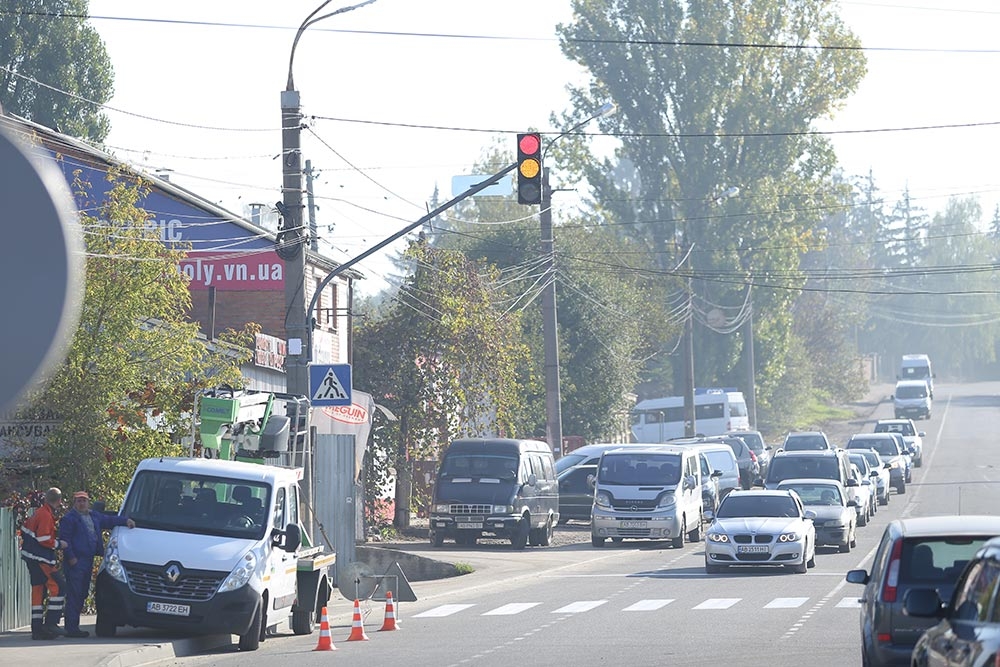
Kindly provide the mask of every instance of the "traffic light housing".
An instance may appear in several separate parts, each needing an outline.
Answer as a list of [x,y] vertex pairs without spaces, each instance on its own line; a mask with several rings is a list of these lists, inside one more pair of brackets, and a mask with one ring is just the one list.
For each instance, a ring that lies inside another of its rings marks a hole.
[[517,189],[518,203],[527,205],[540,204],[542,197],[542,170],[541,139],[539,133],[519,133],[517,137]]

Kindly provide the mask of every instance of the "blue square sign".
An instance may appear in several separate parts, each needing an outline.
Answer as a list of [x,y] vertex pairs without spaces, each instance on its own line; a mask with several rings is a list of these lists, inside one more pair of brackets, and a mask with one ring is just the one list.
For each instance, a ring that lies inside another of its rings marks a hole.
[[334,364],[330,365],[310,365],[309,369],[310,379],[310,393],[311,405],[315,407],[332,406],[350,406],[352,402],[352,377],[350,364]]

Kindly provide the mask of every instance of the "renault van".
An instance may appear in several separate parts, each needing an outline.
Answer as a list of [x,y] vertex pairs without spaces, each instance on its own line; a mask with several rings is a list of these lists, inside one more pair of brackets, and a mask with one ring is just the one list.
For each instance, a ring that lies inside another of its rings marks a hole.
[[700,541],[703,516],[703,501],[699,452],[691,447],[671,445],[610,449],[602,455],[595,480],[595,496],[591,522],[592,546],[601,547],[609,537],[617,543],[626,538],[670,540],[673,547],[683,548],[685,536],[692,542]]
[[430,519],[430,536],[433,547],[441,547],[446,537],[462,545],[473,545],[480,537],[491,536],[509,540],[514,549],[522,549],[527,545],[548,546],[559,517],[559,495],[553,455],[548,444],[542,441],[494,438],[490,439],[463,439],[453,441],[443,455],[434,486]]

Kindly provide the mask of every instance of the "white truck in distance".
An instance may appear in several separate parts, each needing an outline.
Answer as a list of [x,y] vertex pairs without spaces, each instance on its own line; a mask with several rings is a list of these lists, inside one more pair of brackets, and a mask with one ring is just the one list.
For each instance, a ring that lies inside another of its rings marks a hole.
[[273,414],[276,394],[225,392],[200,398],[200,433],[205,457],[156,458],[143,460],[136,469],[120,512],[135,520],[136,528],[113,531],[96,582],[97,636],[112,637],[121,625],[161,628],[192,634],[238,634],[240,650],[256,650],[268,631],[288,622],[294,634],[311,634],[332,591],[335,555],[311,544],[300,513],[302,468],[260,463],[267,460],[293,462],[308,455],[308,401],[301,397],[288,397],[285,416]]

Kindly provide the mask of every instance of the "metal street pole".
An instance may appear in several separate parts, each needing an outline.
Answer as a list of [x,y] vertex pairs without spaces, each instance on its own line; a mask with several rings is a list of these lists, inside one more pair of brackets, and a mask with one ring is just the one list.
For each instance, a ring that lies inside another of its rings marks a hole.
[[[685,437],[692,437],[696,435],[695,395],[694,366],[694,347],[693,336],[694,312],[692,283],[690,275],[687,280],[688,294],[687,315],[685,319],[684,342],[684,403]],[[693,271],[689,255],[688,260],[689,271]]]
[[746,393],[749,421],[751,428],[757,429],[755,381],[754,333],[753,326],[753,304],[751,299],[750,304],[750,311],[745,325],[746,329],[744,343],[747,348],[747,395]]
[[540,211],[541,245],[544,262],[545,281],[542,296],[543,326],[544,376],[546,400],[546,437],[557,459],[562,455],[562,426],[558,339],[553,228],[552,224],[551,197],[552,192],[549,180],[549,169],[543,166]]

